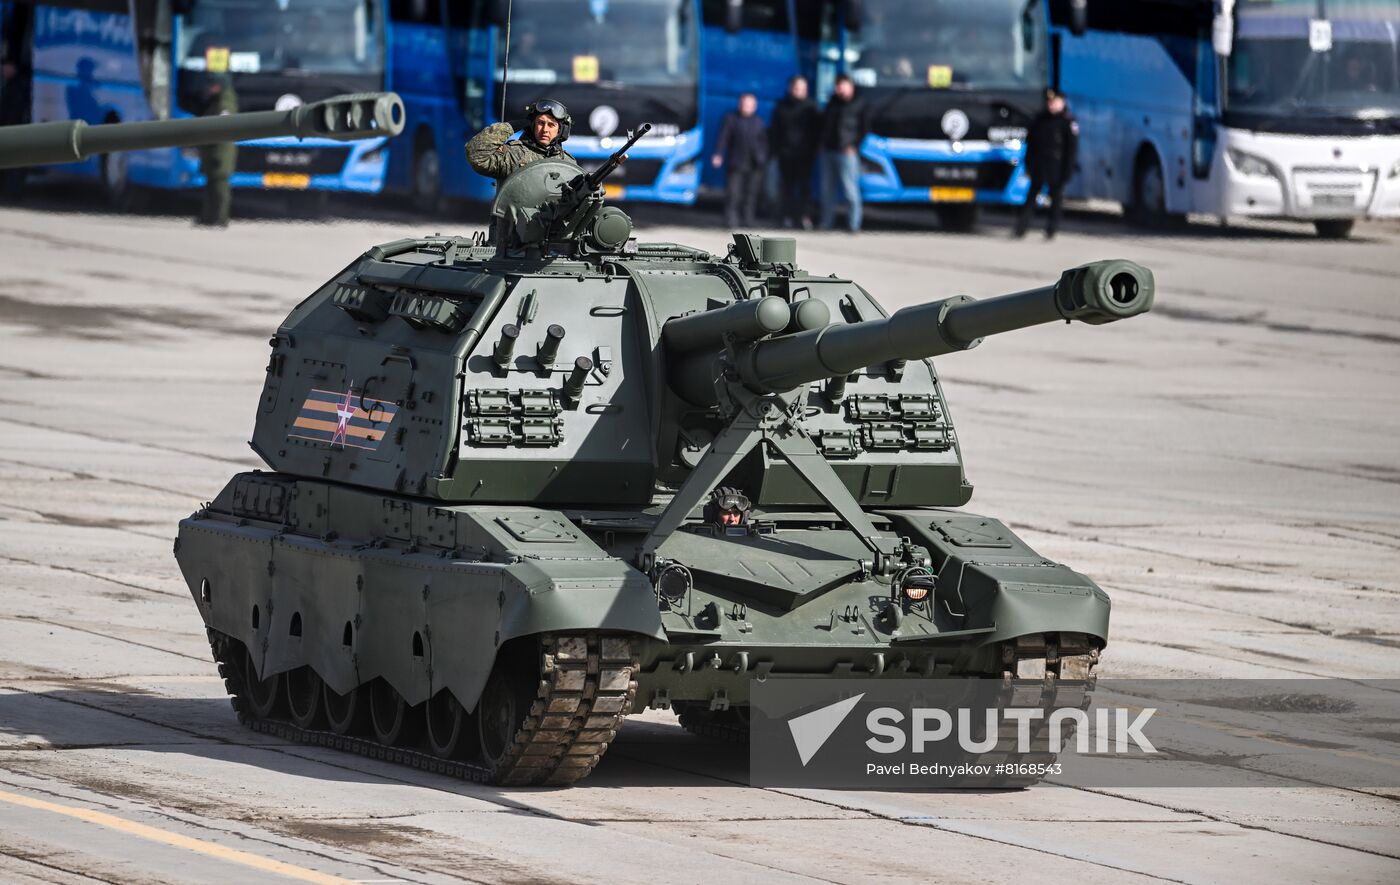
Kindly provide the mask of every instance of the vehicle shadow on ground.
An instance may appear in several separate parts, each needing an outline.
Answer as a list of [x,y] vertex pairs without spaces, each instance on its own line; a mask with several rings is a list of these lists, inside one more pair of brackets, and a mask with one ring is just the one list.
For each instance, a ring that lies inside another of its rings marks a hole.
[[[521,804],[519,794],[561,788],[503,788],[475,783],[350,752],[292,742],[241,727],[227,698],[181,698],[158,695],[127,685],[117,690],[65,689],[0,693],[0,751],[20,749],[51,752],[104,750],[178,754],[232,766],[252,766],[274,775],[353,784],[405,782],[508,804]],[[594,772],[575,789],[744,787],[748,785],[748,747],[712,741],[686,733],[677,723],[630,718]],[[123,766],[108,764],[100,779],[110,786],[122,778]],[[131,767],[132,792],[151,789],[141,778],[139,766]]]

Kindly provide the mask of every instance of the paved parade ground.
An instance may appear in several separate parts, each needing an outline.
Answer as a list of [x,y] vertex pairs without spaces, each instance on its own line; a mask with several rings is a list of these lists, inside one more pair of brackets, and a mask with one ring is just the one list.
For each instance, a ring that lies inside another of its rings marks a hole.
[[[330,223],[238,219],[229,231],[194,230],[183,218],[86,215],[67,205],[0,212],[0,882],[411,881],[668,883],[753,881],[1400,882],[1400,791],[1295,788],[1082,790],[1048,785],[1013,793],[865,793],[748,788],[745,752],[687,735],[667,712],[631,718],[595,773],[575,789],[494,789],[253,734],[237,725],[171,549],[177,521],[215,494],[233,472],[261,466],[248,446],[271,334],[291,307],[371,244],[476,225],[389,217]],[[997,221],[977,235],[942,235],[909,214],[873,219],[866,234],[800,234],[798,260],[807,270],[853,277],[891,308],[954,294],[985,296],[1051,283],[1062,269],[1094,258],[1130,257],[1156,272],[1157,306],[1149,316],[1108,327],[1049,325],[939,359],[975,494],[968,510],[999,516],[1041,552],[1093,577],[1115,602],[1103,677],[1400,677],[1400,227],[1360,225],[1351,242],[1321,242],[1303,225],[1203,226],[1144,238],[1106,217],[1076,216],[1058,240],[1011,242]],[[724,231],[641,224],[642,238],[723,249]],[[685,217],[639,211],[641,221]]]

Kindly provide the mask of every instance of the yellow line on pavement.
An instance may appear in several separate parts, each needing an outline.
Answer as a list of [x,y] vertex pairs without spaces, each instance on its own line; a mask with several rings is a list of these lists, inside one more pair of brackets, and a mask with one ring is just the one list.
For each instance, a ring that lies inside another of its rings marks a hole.
[[326,885],[342,885],[353,881],[267,858],[225,846],[166,831],[102,812],[50,802],[0,790],[0,801],[28,808],[56,813],[113,829],[133,836],[195,852],[269,873],[273,873],[306,882],[322,883]]

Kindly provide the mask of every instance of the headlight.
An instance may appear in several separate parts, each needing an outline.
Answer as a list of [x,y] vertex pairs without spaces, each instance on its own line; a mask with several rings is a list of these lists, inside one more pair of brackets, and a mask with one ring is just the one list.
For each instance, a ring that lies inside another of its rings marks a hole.
[[669,174],[671,178],[689,179],[694,177],[696,170],[696,166],[694,161],[688,161],[673,168]]
[[198,163],[200,160],[199,150],[195,148],[186,147],[180,149],[180,154],[183,160],[192,163]]
[[860,173],[863,175],[873,175],[885,178],[886,174],[885,168],[878,163],[862,155],[860,158]]
[[1400,160],[1397,160],[1390,169],[1387,178],[1400,178]]
[[360,157],[357,162],[360,164],[377,164],[383,162],[387,151],[387,143],[375,148],[367,152]]
[[1259,157],[1233,149],[1228,149],[1227,155],[1232,166],[1241,174],[1247,176],[1272,178],[1276,177],[1269,163]]

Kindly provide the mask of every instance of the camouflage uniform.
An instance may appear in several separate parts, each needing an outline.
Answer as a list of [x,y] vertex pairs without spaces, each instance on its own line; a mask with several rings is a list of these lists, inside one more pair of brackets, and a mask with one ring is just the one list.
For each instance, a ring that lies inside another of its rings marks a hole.
[[499,181],[523,166],[545,159],[561,159],[577,165],[577,161],[556,142],[546,147],[540,147],[528,133],[519,140],[508,140],[517,128],[513,123],[503,122],[490,125],[471,139],[466,146],[467,159],[474,170],[481,174]]
[[[205,178],[202,207],[198,222],[203,225],[228,226],[231,208],[231,193],[230,178],[235,166],[237,147],[234,143],[223,143],[199,147],[200,169]],[[214,116],[238,113],[238,98],[231,85],[225,83],[219,91],[210,96],[203,112],[203,116]]]

